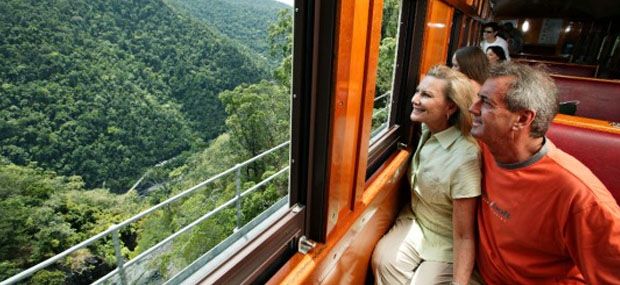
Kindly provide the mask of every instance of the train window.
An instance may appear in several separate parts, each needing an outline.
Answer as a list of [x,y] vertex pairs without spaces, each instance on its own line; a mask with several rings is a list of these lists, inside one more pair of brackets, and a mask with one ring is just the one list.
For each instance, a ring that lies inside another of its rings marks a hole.
[[[395,151],[399,144],[402,146],[411,143],[415,143],[414,136],[416,135],[410,123],[409,116],[411,109],[410,99],[418,83],[418,75],[420,68],[420,61],[422,53],[422,41],[425,25],[425,20],[428,1],[411,1],[389,2],[391,5],[398,4],[398,6],[386,6],[392,9],[399,9],[398,18],[397,39],[393,41],[396,47],[394,53],[395,63],[379,60],[378,72],[394,72],[388,75],[391,80],[389,93],[390,97],[388,104],[389,115],[386,117],[385,130],[373,131],[369,147],[366,174],[366,178],[370,178],[385,160]],[[376,100],[373,115],[373,128],[376,124],[374,118],[382,109],[378,108],[380,101]],[[389,65],[392,70],[386,71],[380,67]],[[391,24],[389,17],[382,22],[382,27],[386,25],[386,21]],[[377,73],[377,83],[380,83],[379,77],[384,75]],[[382,94],[376,93],[374,97],[379,98]]]
[[395,66],[398,43],[398,30],[400,26],[400,15],[401,7],[400,0],[387,0],[383,2],[383,9],[380,46],[379,51],[379,57],[376,80],[375,96],[372,119],[372,124],[370,140],[370,144],[376,141],[383,133],[387,131],[390,120],[392,101]]
[[[4,40],[0,44],[0,111],[0,198],[0,223],[13,225],[0,231],[4,239],[0,248],[0,279],[8,282],[55,283],[177,283],[206,269],[214,271],[234,254],[263,254],[261,261],[270,262],[280,254],[291,254],[290,240],[303,230],[303,206],[294,205],[303,200],[297,192],[299,177],[290,173],[289,159],[303,156],[308,150],[289,150],[293,138],[295,146],[308,135],[295,126],[291,137],[291,102],[305,93],[300,87],[309,71],[301,71],[292,77],[292,66],[308,60],[293,57],[293,46],[306,46],[293,32],[293,0],[255,4],[251,1],[216,1],[220,4],[172,0],[161,3],[137,4],[133,2],[79,1],[70,5],[57,2],[53,8],[34,2],[10,2],[1,5],[4,11],[0,26]],[[250,240],[267,233],[277,237],[262,250],[249,251]],[[306,112],[297,104],[297,114]],[[302,48],[295,56],[306,54]],[[305,31],[300,23],[296,31]]]
[[452,26],[448,46],[447,60],[446,65],[451,66],[451,58],[454,52],[460,48],[460,41],[462,30],[463,23],[466,17],[464,15],[461,11],[455,9],[453,13]]
[[461,30],[459,34],[459,47],[467,46],[469,44],[467,43],[470,30],[470,17],[468,16],[464,16],[462,21],[461,24]]
[[478,25],[476,21],[472,18],[470,18],[468,24],[467,43],[467,45],[476,45],[478,44],[476,41],[476,36],[478,33]]

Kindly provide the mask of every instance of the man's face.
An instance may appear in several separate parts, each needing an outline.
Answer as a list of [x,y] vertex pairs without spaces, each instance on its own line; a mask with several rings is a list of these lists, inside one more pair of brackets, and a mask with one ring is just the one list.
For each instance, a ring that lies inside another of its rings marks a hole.
[[497,32],[494,31],[493,28],[489,27],[487,27],[483,29],[483,36],[486,41],[494,41],[494,40],[496,36]]
[[469,110],[473,117],[473,123],[471,131],[472,135],[491,147],[496,146],[501,146],[501,144],[512,140],[512,128],[518,120],[518,114],[509,111],[505,103],[505,97],[511,82],[511,78],[507,77],[489,78],[485,81],[480,90],[478,99],[473,104]]

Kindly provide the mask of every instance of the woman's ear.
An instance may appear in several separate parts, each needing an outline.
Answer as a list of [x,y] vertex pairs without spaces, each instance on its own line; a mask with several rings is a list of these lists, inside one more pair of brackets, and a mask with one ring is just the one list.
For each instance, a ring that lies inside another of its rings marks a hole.
[[456,112],[458,111],[457,105],[451,100],[449,100],[448,103],[448,112],[449,116],[451,116]]

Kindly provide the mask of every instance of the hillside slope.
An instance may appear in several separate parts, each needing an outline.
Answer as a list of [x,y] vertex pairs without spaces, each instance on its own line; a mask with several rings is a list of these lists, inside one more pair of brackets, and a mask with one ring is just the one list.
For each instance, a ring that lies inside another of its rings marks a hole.
[[293,9],[291,7],[273,0],[164,0],[170,5],[193,16],[215,28],[221,33],[247,47],[272,63],[278,63],[282,60],[279,58],[274,58],[269,55],[268,32],[269,26],[276,21],[278,11],[284,9]]
[[160,0],[141,0],[123,1],[87,0],[30,1],[9,0],[0,2],[0,92],[0,154],[20,165],[33,163],[64,175],[81,175],[87,187],[102,186],[121,192],[125,191],[147,167],[174,156],[200,142],[212,139],[222,132],[226,115],[217,96],[221,91],[232,89],[242,83],[252,83],[268,77],[267,71],[258,67],[254,60],[235,43],[215,33],[206,24],[176,13]]

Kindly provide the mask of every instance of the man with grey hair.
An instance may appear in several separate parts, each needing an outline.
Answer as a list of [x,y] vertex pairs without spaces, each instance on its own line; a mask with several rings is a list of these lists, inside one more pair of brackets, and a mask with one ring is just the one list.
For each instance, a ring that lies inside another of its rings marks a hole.
[[479,242],[477,260],[478,268],[485,282],[489,284],[620,284],[620,208],[610,193],[588,168],[571,156],[555,147],[545,134],[558,109],[557,90],[553,82],[545,72],[524,65],[505,63],[492,68],[489,77],[481,87],[478,100],[469,108],[474,119],[471,134],[480,141],[483,155],[483,174],[481,204],[478,213],[478,228]]

